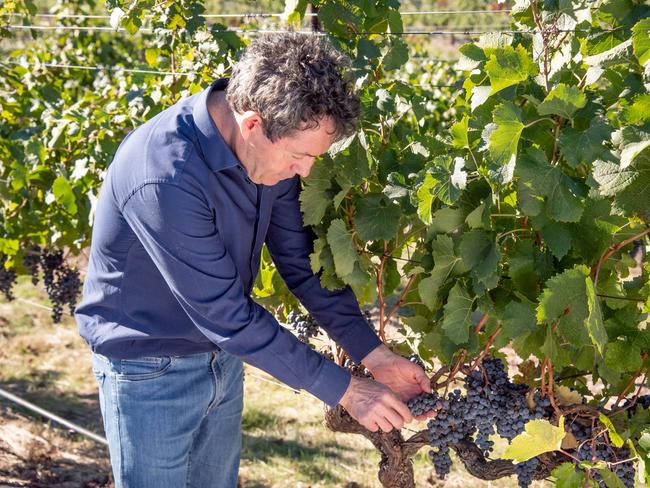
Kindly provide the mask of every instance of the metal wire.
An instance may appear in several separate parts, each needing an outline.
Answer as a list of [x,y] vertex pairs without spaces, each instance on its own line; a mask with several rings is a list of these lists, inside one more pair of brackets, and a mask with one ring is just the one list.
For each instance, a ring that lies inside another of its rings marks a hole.
[[[200,74],[196,72],[178,72],[164,71],[148,70],[106,66],[105,67],[99,66],[91,66],[47,63],[40,63],[36,64],[32,63],[27,66],[35,67],[39,67],[41,66],[51,68],[74,69],[93,71],[115,71],[142,74],[182,76],[187,76]],[[7,64],[22,66],[25,66],[24,63],[13,61],[6,61]]]
[[[401,16],[424,15],[452,15],[475,14],[506,14],[512,11],[508,9],[502,10],[459,10],[415,11],[400,12]],[[64,13],[58,14],[52,14],[38,13],[33,15],[17,13],[7,13],[2,16],[21,17],[46,18],[61,19],[110,19],[110,15],[74,14],[68,14]],[[208,18],[265,18],[282,17],[282,13],[225,13],[223,14],[205,14],[201,17]],[[303,17],[314,17],[318,15],[317,13],[305,13]],[[145,14],[145,18],[150,18],[154,16]]]
[[[521,30],[513,29],[515,30],[414,30],[398,32],[350,32],[350,36],[362,37],[381,36],[404,36],[425,35],[429,36],[444,35],[450,35],[465,36],[489,34],[534,34],[543,32],[537,29]],[[123,28],[116,28],[105,26],[68,26],[60,25],[52,26],[28,24],[29,25],[19,25],[13,24],[5,27],[11,30],[21,30],[64,31],[68,30],[75,31],[99,31],[128,32]],[[248,29],[234,28],[214,31],[215,34],[225,34],[229,33],[246,34],[254,34],[283,33],[292,32],[300,34],[322,36],[327,35],[326,32],[307,30],[298,31],[283,29]],[[590,30],[578,29],[558,29],[553,32],[564,33],[587,33],[591,32]],[[150,33],[155,31],[152,28],[139,28],[138,33]],[[617,29],[599,29],[598,33],[607,32],[611,32]],[[166,31],[166,29],[157,29],[157,31]]]
[[108,445],[107,440],[103,437],[82,427],[40,407],[0,388],[0,397],[3,397],[27,409],[52,420],[89,438],[101,444]]
[[[381,35],[382,36],[401,36],[424,35],[432,36],[441,35],[478,35],[494,33],[503,34],[533,34],[541,32],[535,29],[529,30],[414,30],[398,32],[382,32],[378,33],[368,32],[350,33],[351,36],[366,37]],[[51,26],[28,24],[30,25],[10,25],[6,27],[11,30],[21,30],[64,31],[68,30],[77,31],[100,31],[127,32],[126,29],[103,26],[65,26],[61,25]],[[219,31],[214,31],[215,34],[226,33],[251,34],[281,33],[292,32],[307,35],[313,35],[322,36],[327,34],[324,32],[315,32],[310,30],[294,31],[290,31],[286,29],[226,29]],[[561,29],[556,32],[568,33],[573,32],[590,32],[585,30],[565,29]],[[140,28],[138,32],[150,33],[154,31],[152,28]],[[611,30],[603,29],[598,32],[608,32]],[[158,29],[162,31],[165,29]]]
[[[57,68],[66,69],[75,69],[91,71],[103,71],[124,72],[140,74],[182,76],[199,75],[202,73],[196,72],[178,72],[162,71],[138,69],[117,67],[113,66],[93,66],[47,63],[30,63],[26,66],[37,67]],[[463,88],[458,84],[445,84],[423,83],[410,84],[419,87],[442,88]],[[25,63],[10,60],[3,63],[25,67]],[[396,81],[402,81],[407,82],[407,80],[393,80]]]

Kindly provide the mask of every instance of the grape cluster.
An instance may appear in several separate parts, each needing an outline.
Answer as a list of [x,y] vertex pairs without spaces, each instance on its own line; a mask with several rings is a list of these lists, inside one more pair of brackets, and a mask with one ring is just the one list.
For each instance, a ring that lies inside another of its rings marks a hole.
[[320,332],[320,327],[313,316],[310,314],[302,314],[292,310],[287,317],[287,321],[290,326],[295,332],[299,340],[305,343],[309,342],[311,338],[316,337]]
[[440,479],[444,479],[451,470],[452,463],[448,446],[446,449],[430,450],[428,454],[434,466],[436,473]]
[[[592,428],[575,421],[570,424],[571,431],[578,443],[576,454],[578,459],[590,462],[598,461],[599,460],[618,464],[613,464],[611,468],[614,473],[620,480],[626,488],[634,488],[635,484],[635,467],[632,461],[621,463],[618,462],[631,458],[631,451],[626,447],[617,448],[605,440],[602,436],[597,436],[594,440]],[[606,484],[598,472],[592,472],[593,479],[597,482],[599,487],[606,488]]]
[[50,251],[45,249],[40,256],[40,263],[43,273],[43,280],[47,294],[52,304],[52,318],[54,323],[60,322],[64,306],[68,304],[70,314],[73,314],[80,291],[81,287],[81,282],[79,272],[75,269],[69,267],[65,264],[62,251],[58,250]]
[[412,415],[415,417],[422,415],[431,411],[440,409],[442,405],[437,394],[435,393],[423,393],[407,401],[407,405]]
[[14,300],[14,296],[12,291],[17,277],[15,270],[12,268],[5,268],[6,256],[2,256],[0,259],[0,292],[2,292],[8,301]]
[[[533,397],[534,408],[530,409],[526,397],[529,386],[511,383],[502,360],[497,358],[485,358],[479,368],[468,373],[465,378],[465,395],[459,390],[452,391],[444,400],[438,399],[434,404],[438,412],[437,416],[429,421],[428,426],[429,444],[435,449],[429,454],[439,477],[444,478],[450,469],[449,448],[463,440],[473,441],[488,457],[493,448],[493,441],[489,438],[496,433],[510,441],[522,432],[526,423],[531,420],[550,416],[550,400],[536,392]],[[534,458],[516,466],[519,486],[523,488],[529,486],[535,474],[538,460]]]
[[535,457],[520,463],[515,463],[515,470],[517,475],[518,483],[519,488],[526,488],[532,483],[537,467],[539,463],[538,458]]
[[40,245],[31,249],[26,252],[23,258],[23,265],[29,270],[31,277],[31,281],[33,285],[37,285],[39,281],[39,276],[40,256],[41,252]]
[[470,437],[472,432],[472,424],[466,420],[466,404],[459,389],[448,394],[446,399],[439,401],[439,413],[427,423],[429,444],[435,448],[429,454],[434,464],[434,467],[439,478],[442,479],[448,474],[451,466],[451,461],[449,457],[449,450],[451,446],[462,440]]

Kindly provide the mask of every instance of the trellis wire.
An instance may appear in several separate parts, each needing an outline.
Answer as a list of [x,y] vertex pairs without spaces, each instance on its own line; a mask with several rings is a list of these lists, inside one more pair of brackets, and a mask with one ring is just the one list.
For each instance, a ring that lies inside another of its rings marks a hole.
[[[350,33],[351,36],[361,37],[380,36],[396,36],[427,35],[431,36],[442,35],[455,35],[459,36],[466,35],[500,34],[532,34],[532,35],[543,32],[537,29],[521,30],[513,29],[515,30],[417,30],[397,32],[366,32]],[[55,26],[37,25],[17,25],[13,24],[6,27],[11,30],[37,30],[50,31],[55,30],[64,31],[68,30],[77,31],[99,31],[128,32],[123,28],[117,28],[102,26],[67,26],[59,25]],[[325,36],[326,32],[316,32],[309,30],[292,31],[285,29],[225,29],[212,32],[215,34],[237,33],[238,34],[268,34],[294,32],[299,34],[310,35]],[[562,33],[591,32],[587,30],[567,29],[557,29],[554,32]],[[153,32],[152,28],[141,28],[137,31],[148,33]],[[610,32],[614,29],[601,29],[597,32]],[[159,31],[165,31],[165,29],[159,29]]]
[[[451,15],[474,14],[506,14],[511,12],[510,8],[500,10],[458,10],[412,11],[400,12],[401,16],[422,15]],[[78,14],[69,14],[63,13],[59,14],[37,13],[32,15],[19,13],[7,13],[2,16],[21,17],[46,18],[63,19],[110,19],[110,15]],[[282,13],[235,13],[213,14],[205,14],[201,17],[208,18],[278,18],[282,17]],[[305,13],[303,17],[314,17],[318,15],[317,13]],[[145,15],[145,18],[151,18],[153,15]]]
[[0,388],[0,396],[42,416],[48,418],[97,442],[108,446],[107,440],[103,437],[82,427],[40,407],[9,392]]
[[[179,72],[163,71],[126,68],[115,66],[93,66],[66,64],[46,63],[28,63],[27,66],[34,67],[60,68],[63,69],[76,69],[90,71],[102,71],[125,72],[139,74],[161,75],[168,76],[181,76],[202,75],[198,72]],[[422,83],[416,83],[412,86],[439,88],[460,88],[460,84],[444,84]],[[9,60],[4,63],[26,67],[24,62],[14,61]],[[403,80],[394,80],[397,81],[405,81]]]

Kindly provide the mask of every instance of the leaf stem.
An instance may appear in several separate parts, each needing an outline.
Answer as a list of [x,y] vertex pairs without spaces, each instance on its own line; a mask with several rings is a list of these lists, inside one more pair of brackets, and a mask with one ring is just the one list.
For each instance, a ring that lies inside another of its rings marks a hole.
[[600,269],[603,264],[613,253],[629,244],[634,241],[639,239],[650,233],[650,226],[643,231],[621,242],[621,243],[612,245],[601,257],[599,261],[593,269],[592,272],[594,275],[594,287],[597,291],[598,281]]
[[542,117],[544,118],[537,119],[525,125],[524,124],[524,129],[527,128],[528,128],[540,122],[545,121],[549,121],[555,123],[555,120],[549,117]]
[[500,240],[509,235],[514,234],[520,232],[528,232],[529,230],[525,228],[521,228],[512,230],[499,234],[497,237],[497,240]]

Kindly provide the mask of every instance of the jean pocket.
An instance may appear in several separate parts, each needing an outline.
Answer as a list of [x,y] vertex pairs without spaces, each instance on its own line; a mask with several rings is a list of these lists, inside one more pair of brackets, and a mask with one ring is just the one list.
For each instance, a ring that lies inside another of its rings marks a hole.
[[116,370],[116,379],[134,381],[151,379],[159,377],[165,374],[171,367],[173,363],[173,358],[169,356],[157,356],[155,357],[142,357],[134,359],[123,359],[115,361],[113,366]]

